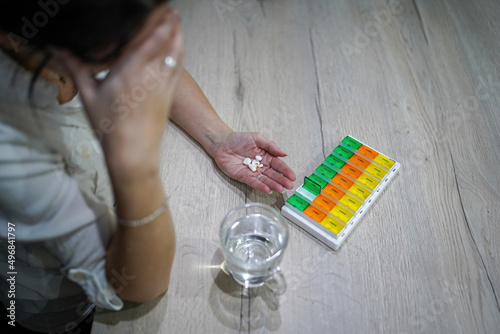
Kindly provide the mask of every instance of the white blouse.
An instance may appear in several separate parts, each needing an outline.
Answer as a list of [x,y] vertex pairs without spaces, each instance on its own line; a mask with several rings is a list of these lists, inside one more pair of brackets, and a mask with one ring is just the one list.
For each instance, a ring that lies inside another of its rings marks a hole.
[[[28,94],[32,74],[27,72],[0,51],[0,270],[0,300],[7,309],[14,299],[16,320],[22,325],[32,330],[45,331],[67,330],[90,312],[94,306],[115,310],[121,309],[123,305],[106,279],[105,268],[106,249],[115,224],[112,189],[100,145],[87,119],[82,105],[78,97],[66,104],[60,105],[57,100],[57,86],[38,78],[30,98]],[[15,255],[9,260],[7,250],[9,245],[15,245]],[[15,298],[10,295],[12,276],[15,280]],[[123,283],[122,273],[116,273],[116,277],[109,280]],[[14,228],[9,235],[9,226]]]

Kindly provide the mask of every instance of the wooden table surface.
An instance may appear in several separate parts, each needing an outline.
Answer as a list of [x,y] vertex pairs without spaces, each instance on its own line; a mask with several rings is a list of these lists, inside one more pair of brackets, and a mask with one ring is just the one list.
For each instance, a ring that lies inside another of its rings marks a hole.
[[124,311],[97,313],[93,333],[500,333],[500,21],[500,0],[265,0],[178,0],[173,2],[183,20],[186,54],[185,66],[198,82],[221,117],[236,131],[259,131],[279,144],[289,154],[285,160],[297,174],[296,188],[348,133],[402,163],[400,173],[337,253],[331,250],[290,222],[290,241],[281,265],[289,288],[278,298],[263,287],[246,296],[232,278],[221,272],[217,233],[222,217],[231,209],[246,202],[261,202],[280,209],[293,191],[266,195],[223,176],[200,146],[175,125],[170,125],[165,136],[162,175],[177,233],[177,251],[168,293],[154,302],[141,305],[126,304]]

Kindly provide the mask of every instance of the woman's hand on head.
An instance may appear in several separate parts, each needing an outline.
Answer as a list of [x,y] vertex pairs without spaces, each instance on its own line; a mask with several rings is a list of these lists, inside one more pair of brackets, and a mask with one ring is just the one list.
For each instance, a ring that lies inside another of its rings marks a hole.
[[[57,51],[56,58],[61,60],[77,85],[89,119],[97,135],[102,141],[102,146],[111,169],[115,164],[117,169],[125,171],[143,166],[147,168],[150,161],[153,165],[158,164],[159,144],[168,119],[183,57],[183,45],[178,15],[167,5],[161,5],[151,13],[141,30],[123,50],[120,56],[111,66],[105,79],[99,80],[94,77],[93,66],[84,63],[65,51]],[[176,60],[176,64],[164,62],[167,57]]]
[[[290,167],[278,157],[284,157],[287,155],[276,144],[259,133],[231,132],[218,139],[220,140],[217,148],[214,152],[213,156],[217,164],[225,174],[235,179],[261,191],[268,193],[272,191],[282,192],[284,188],[288,189],[292,189],[296,176]],[[263,167],[259,168],[254,172],[249,169],[243,162],[245,158],[253,159],[258,155],[262,157],[261,163]]]

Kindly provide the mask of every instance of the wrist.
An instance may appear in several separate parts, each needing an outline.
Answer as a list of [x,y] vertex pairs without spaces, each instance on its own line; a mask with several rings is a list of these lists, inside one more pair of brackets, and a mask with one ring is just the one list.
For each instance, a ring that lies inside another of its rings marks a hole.
[[142,219],[156,210],[164,203],[165,199],[162,182],[158,172],[120,179],[112,178],[114,196],[115,198],[115,207],[118,217],[124,220],[133,220]]
[[138,156],[130,154],[131,155],[123,155],[119,156],[115,155],[106,157],[107,164],[110,177],[113,182],[125,183],[130,183],[137,182],[137,180],[147,180],[152,178],[156,178],[159,174],[159,158],[158,154],[151,154]]
[[202,145],[206,151],[210,156],[215,157],[216,153],[219,149],[225,142],[226,138],[231,134],[235,132],[228,127],[225,129],[221,129],[216,132],[207,133],[203,142],[200,141]]

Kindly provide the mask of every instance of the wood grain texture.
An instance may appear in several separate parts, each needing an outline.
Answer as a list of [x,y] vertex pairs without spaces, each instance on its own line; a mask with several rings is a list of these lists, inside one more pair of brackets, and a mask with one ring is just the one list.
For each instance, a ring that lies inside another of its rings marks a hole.
[[103,312],[97,315],[93,333],[498,333],[500,328],[500,112],[500,2],[493,0],[337,0],[266,0],[181,0],[172,2],[182,15],[186,47],[186,65],[223,119],[237,131],[261,131],[289,153],[285,160],[298,174],[297,186],[348,133],[401,162],[401,172],[338,252],[331,251],[301,229],[291,223],[291,237],[282,265],[288,288],[279,299],[263,287],[244,297],[240,287],[218,269],[222,259],[217,243],[218,224],[231,208],[246,202],[262,202],[280,209],[292,191],[265,196],[222,175],[205,152],[174,124],[170,126],[164,140],[162,175],[177,233],[177,251],[168,294],[147,305],[127,305],[125,312]]

